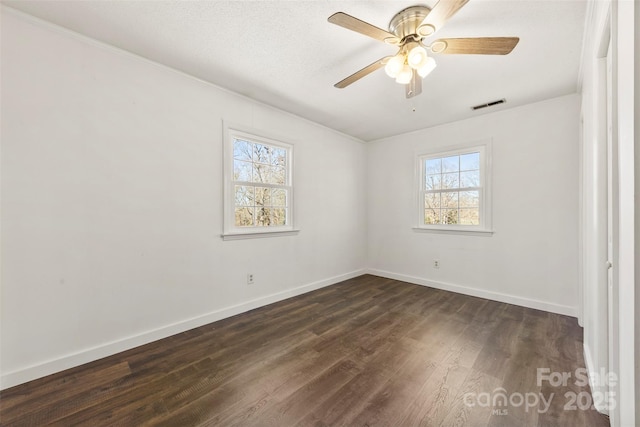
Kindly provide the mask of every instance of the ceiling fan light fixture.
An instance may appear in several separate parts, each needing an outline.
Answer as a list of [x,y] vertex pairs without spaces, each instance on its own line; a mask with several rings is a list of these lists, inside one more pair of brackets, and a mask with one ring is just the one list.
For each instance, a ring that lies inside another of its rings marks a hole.
[[401,53],[389,59],[389,60],[385,66],[385,71],[388,76],[395,79],[402,70],[404,66],[404,57]]
[[426,50],[417,42],[412,42],[406,45],[408,50],[407,59],[408,64],[413,68],[417,70],[424,66],[427,62],[428,58]]
[[423,78],[425,77],[435,69],[436,65],[437,65],[435,60],[431,57],[427,57],[427,58],[424,64],[418,69],[417,70],[418,75]]
[[385,56],[335,84],[334,86],[341,89],[383,67],[387,75],[395,79],[397,83],[405,85],[406,98],[411,98],[422,93],[422,80],[436,68],[436,62],[429,54],[441,54],[508,55],[519,42],[519,37],[482,37],[448,38],[436,40],[429,45],[426,39],[442,28],[444,24],[470,0],[431,0],[436,4],[432,7],[425,5],[410,6],[395,14],[388,25],[389,30],[383,29],[342,12],[335,13],[328,18],[329,22],[385,43],[397,46],[398,50],[394,56]]
[[405,64],[400,72],[397,76],[396,78],[396,82],[400,84],[406,84],[410,83],[413,76],[413,71],[411,67],[409,65]]

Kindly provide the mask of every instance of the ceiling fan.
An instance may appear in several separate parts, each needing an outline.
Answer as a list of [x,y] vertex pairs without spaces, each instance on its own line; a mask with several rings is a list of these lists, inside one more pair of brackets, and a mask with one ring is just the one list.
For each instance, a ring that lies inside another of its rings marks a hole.
[[342,12],[337,12],[328,18],[329,22],[397,47],[398,51],[395,55],[383,57],[337,83],[333,86],[342,89],[371,73],[383,67],[388,75],[405,86],[406,97],[410,98],[422,93],[422,78],[426,77],[436,66],[435,60],[426,54],[428,50],[436,54],[468,54],[505,55],[511,52],[520,40],[516,37],[441,38],[426,44],[425,40],[437,31],[470,0],[440,0],[433,8],[423,5],[411,6],[400,11],[391,20],[387,31]]

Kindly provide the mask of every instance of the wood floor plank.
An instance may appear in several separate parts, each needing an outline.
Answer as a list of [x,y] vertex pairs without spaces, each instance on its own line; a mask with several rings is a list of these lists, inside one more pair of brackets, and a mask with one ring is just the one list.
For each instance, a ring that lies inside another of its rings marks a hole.
[[[145,426],[264,426],[417,425],[518,426],[608,426],[608,420],[590,407],[567,411],[565,393],[590,393],[589,387],[570,383],[559,387],[537,382],[537,368],[570,373],[584,366],[582,351],[582,330],[573,318],[369,275],[365,275],[197,328],[87,364],[0,392],[0,426]],[[551,398],[549,407],[542,412],[510,403],[506,406],[469,405],[465,397],[484,393],[492,397],[499,391]]]
[[454,398],[458,395],[461,386],[471,371],[470,368],[455,365],[449,366],[445,364],[438,364],[433,372],[419,391],[413,400],[399,417],[400,421],[400,425],[423,426],[429,426],[440,425],[446,416]]
[[399,367],[392,377],[379,389],[371,395],[365,407],[352,419],[340,420],[347,421],[347,425],[387,426],[394,425],[397,421],[397,414],[404,411],[436,368],[436,364],[428,359],[419,351],[414,350]]
[[330,391],[331,396],[313,411],[308,414],[299,424],[307,426],[316,425],[348,425],[348,420],[366,405],[367,401],[363,397],[363,390],[368,396],[375,393],[398,371],[398,366],[402,366],[407,357],[415,351],[415,346],[405,341],[399,342],[389,342],[373,355],[368,363],[364,365],[363,370],[350,381],[340,388]]
[[[6,398],[2,399],[2,414],[8,418],[16,417],[15,410],[20,411],[19,405],[28,405],[31,410],[30,414],[34,418],[34,425],[46,416],[41,412],[50,413],[47,403],[50,400],[54,399],[63,401],[65,405],[76,405],[79,397],[83,394],[97,387],[101,387],[130,375],[131,371],[127,362],[120,362],[112,365],[86,372],[81,375],[75,375],[68,378],[64,383],[64,387],[43,387],[39,389],[35,389],[33,392],[12,398]],[[55,409],[60,412],[66,411],[58,404]]]
[[482,399],[480,398],[481,394],[490,391],[490,395],[499,387],[501,383],[500,379],[472,369],[465,381],[459,389],[456,397],[451,400],[444,418],[440,425],[453,426],[467,426],[486,425],[492,413],[495,408],[491,406],[485,406]]
[[300,388],[295,393],[271,406],[260,415],[260,416],[245,425],[266,426],[277,426],[275,427],[295,425],[317,406],[328,398],[327,390],[335,387],[339,388],[350,380],[359,373],[360,369],[355,362],[348,359],[342,359]]

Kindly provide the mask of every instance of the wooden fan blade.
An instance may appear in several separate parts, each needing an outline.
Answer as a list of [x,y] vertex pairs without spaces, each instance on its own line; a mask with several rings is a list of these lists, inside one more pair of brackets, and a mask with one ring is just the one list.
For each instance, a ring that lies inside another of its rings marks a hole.
[[375,71],[385,66],[387,61],[392,57],[388,56],[380,59],[369,65],[365,67],[353,74],[337,83],[334,86],[341,89],[346,87],[358,80]]
[[400,43],[400,39],[393,34],[380,28],[342,12],[337,12],[328,18],[329,22],[370,37],[390,44],[396,44]]
[[432,9],[424,20],[420,26],[427,25],[433,27],[434,31],[432,33],[439,30],[442,26],[466,4],[470,0],[440,0]]
[[495,55],[505,55],[510,53],[519,42],[519,37],[483,37],[479,38],[449,38],[439,39],[433,42],[432,46],[438,45],[444,43],[446,47],[442,50],[434,50],[434,53],[453,54],[472,54]]

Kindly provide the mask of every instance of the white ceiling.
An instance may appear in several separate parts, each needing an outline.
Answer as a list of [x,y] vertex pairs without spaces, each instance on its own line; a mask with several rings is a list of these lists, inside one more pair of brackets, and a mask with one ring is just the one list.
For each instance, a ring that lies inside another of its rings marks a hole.
[[[404,97],[404,88],[379,70],[344,89],[335,89],[333,84],[379,58],[394,53],[393,47],[329,23],[326,18],[339,10],[386,29],[392,16],[401,9],[420,3],[412,1],[337,1],[333,0],[277,1],[48,1],[2,0],[3,4],[269,104],[363,140],[368,141],[566,94],[576,91],[587,0],[471,0],[433,38],[446,37],[519,36],[520,42],[508,56],[456,55],[436,55],[438,66],[423,82],[423,93],[410,101]],[[506,97],[507,104],[473,112],[470,106]],[[422,4],[434,5],[436,0],[424,0]]]

